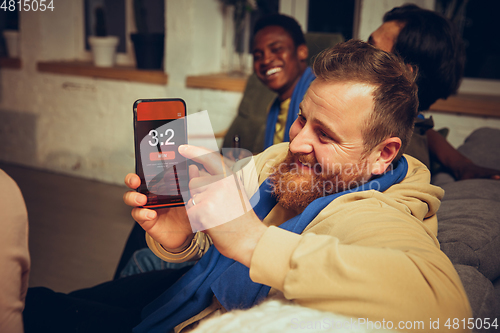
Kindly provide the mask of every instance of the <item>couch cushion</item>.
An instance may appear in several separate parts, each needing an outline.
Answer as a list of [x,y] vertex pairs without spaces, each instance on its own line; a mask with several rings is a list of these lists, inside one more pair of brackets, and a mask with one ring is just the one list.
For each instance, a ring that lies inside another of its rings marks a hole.
[[460,264],[472,266],[492,281],[500,276],[500,181],[484,179],[474,179],[449,183],[442,186],[445,192],[442,204],[437,214],[439,223],[438,236],[442,249],[454,264]]
[[[492,323],[493,319],[500,317],[500,290],[494,288],[493,283],[472,267],[464,265],[454,265],[463,283],[464,287],[469,299],[470,304],[473,310],[473,318],[490,318],[490,323]],[[473,330],[476,332],[491,332],[496,330],[490,326],[489,330],[485,328]]]
[[500,168],[500,129],[491,128],[483,127],[485,128],[480,128],[471,133],[465,140],[463,145],[461,145],[458,149],[461,153],[479,165],[484,167],[496,169]]

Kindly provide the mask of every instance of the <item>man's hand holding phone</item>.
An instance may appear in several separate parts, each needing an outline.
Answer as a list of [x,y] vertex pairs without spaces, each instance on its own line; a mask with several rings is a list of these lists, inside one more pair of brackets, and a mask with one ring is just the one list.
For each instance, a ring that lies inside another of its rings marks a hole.
[[[124,195],[125,204],[133,207],[132,216],[152,238],[170,252],[181,252],[198,231],[206,232],[211,238],[213,243],[222,254],[249,266],[255,245],[267,228],[254,213],[242,183],[226,164],[227,159],[218,152],[204,148],[187,145],[187,136],[186,105],[182,99],[141,99],[134,102],[134,132],[136,167],[136,174],[127,175],[125,181],[128,187],[138,192],[130,191]],[[256,176],[247,178],[257,180]],[[193,164],[188,167],[188,161]]]
[[[189,185],[192,196],[186,207],[175,207],[152,210],[140,207],[146,202],[146,195],[133,191],[128,192],[123,196],[126,204],[133,207],[132,216],[154,239],[168,249],[174,249],[185,243],[188,238],[193,237],[192,230],[201,230],[209,234],[214,244],[222,254],[249,266],[253,251],[258,241],[267,228],[254,213],[241,183],[224,164],[220,154],[197,147],[184,145],[179,148],[179,152],[185,157],[204,166],[204,171],[192,164],[189,169],[190,179]],[[130,174],[125,177],[125,182],[129,188],[134,189],[140,185],[140,177],[134,174]]]
[[151,237],[168,249],[175,249],[181,246],[188,238],[192,238],[193,234],[187,214],[185,206],[165,208],[154,210],[141,207],[147,203],[147,196],[135,191],[140,185],[141,181],[138,175],[130,173],[125,178],[125,184],[134,191],[129,191],[124,194],[124,202],[129,206],[134,207],[132,211],[132,216]]

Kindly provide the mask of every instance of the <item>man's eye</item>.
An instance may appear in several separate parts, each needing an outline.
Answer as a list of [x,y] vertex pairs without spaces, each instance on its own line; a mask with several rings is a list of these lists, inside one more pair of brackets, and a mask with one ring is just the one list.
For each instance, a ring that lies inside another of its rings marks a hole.
[[320,131],[320,133],[319,134],[322,139],[327,140],[332,140],[330,136],[326,133],[324,131]]

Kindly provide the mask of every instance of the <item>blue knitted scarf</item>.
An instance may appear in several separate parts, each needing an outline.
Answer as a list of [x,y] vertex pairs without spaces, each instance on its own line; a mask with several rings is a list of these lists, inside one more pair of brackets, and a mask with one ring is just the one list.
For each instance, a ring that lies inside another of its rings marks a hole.
[[[315,77],[310,67],[307,67],[294,89],[289,106],[283,141],[284,142],[289,142],[289,131],[291,126],[297,117],[299,112],[299,106],[308,88]],[[264,149],[266,149],[274,144],[274,137],[277,120],[280,113],[280,102],[278,98],[276,98],[271,107],[267,118],[264,145]]]
[[[154,301],[144,308],[142,313],[143,321],[132,331],[136,333],[161,333],[168,332],[176,326],[199,313],[211,304],[213,296],[228,310],[250,308],[265,298],[270,290],[270,286],[254,283],[249,276],[249,268],[220,254],[213,245],[199,262],[174,284]],[[300,234],[315,217],[331,202],[342,195],[349,193],[368,190],[377,190],[382,192],[405,178],[408,168],[407,160],[402,156],[393,170],[356,188],[316,199],[300,214],[278,226],[293,233]],[[254,208],[256,214],[262,221],[276,204],[276,199],[272,192],[272,185],[267,178],[259,188],[260,199]],[[258,197],[256,193],[250,201]]]

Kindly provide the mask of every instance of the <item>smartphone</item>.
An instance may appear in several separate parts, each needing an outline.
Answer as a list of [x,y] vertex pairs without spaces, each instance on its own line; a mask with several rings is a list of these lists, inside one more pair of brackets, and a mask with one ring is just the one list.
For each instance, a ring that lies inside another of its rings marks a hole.
[[141,178],[141,184],[137,191],[147,196],[147,202],[144,207],[152,209],[185,205],[189,199],[188,174],[187,160],[178,153],[178,147],[187,142],[186,107],[184,100],[177,98],[170,99],[142,99],[135,101],[133,106],[134,120],[134,130],[136,173]]

